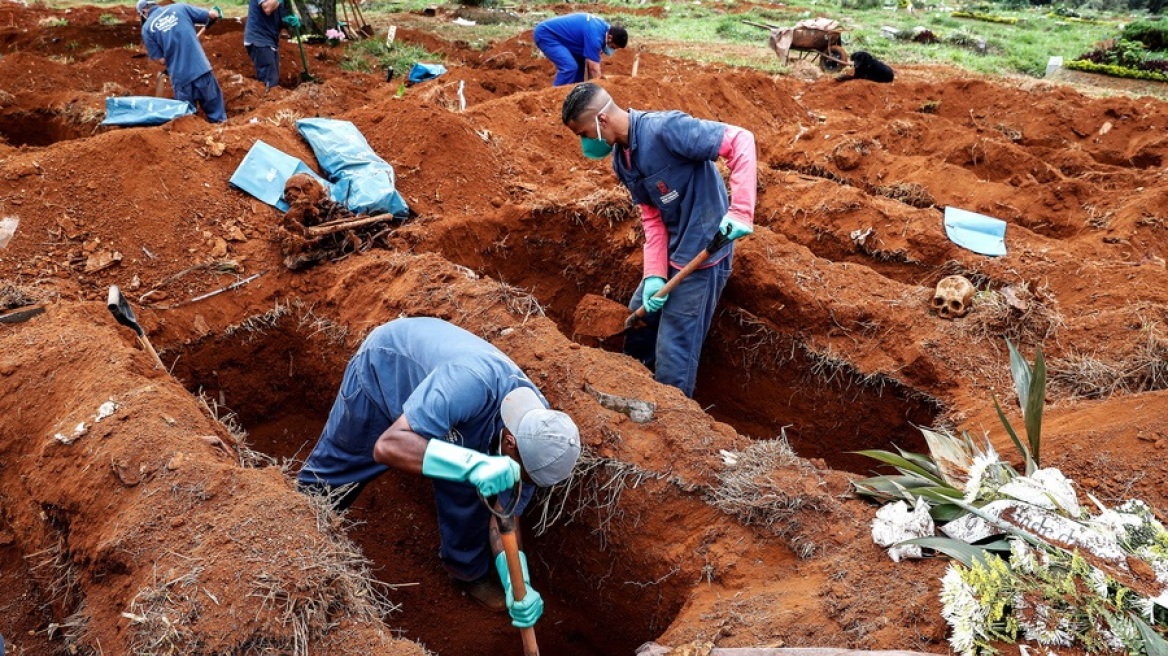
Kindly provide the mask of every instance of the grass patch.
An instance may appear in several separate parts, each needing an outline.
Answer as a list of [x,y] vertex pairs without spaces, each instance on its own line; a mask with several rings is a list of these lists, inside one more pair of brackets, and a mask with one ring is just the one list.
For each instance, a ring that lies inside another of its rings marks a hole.
[[109,26],[121,24],[124,22],[112,14],[100,14],[98,21],[100,25]]
[[439,63],[443,62],[443,56],[428,51],[422,47],[398,42],[388,45],[381,39],[368,39],[349,43],[340,65],[344,70],[370,72],[392,68],[398,75],[405,75],[413,65],[418,62]]

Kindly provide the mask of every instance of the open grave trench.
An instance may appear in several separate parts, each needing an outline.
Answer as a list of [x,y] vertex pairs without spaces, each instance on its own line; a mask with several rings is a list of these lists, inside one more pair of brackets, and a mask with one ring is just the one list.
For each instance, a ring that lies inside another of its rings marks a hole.
[[[859,373],[841,356],[814,350],[799,336],[804,326],[792,325],[758,307],[723,304],[705,348],[696,400],[712,418],[728,423],[745,436],[763,440],[785,437],[798,455],[820,460],[823,467],[867,473],[875,467],[868,459],[848,452],[871,448],[921,448],[917,425],[933,425],[942,411],[937,401],[885,375]],[[642,504],[670,504],[679,495],[660,472],[646,472],[615,460],[593,469],[572,490],[570,499],[549,512],[558,518],[539,535],[527,534],[535,579],[555,583],[542,591],[557,625],[543,634],[551,654],[627,653],[662,634],[684,604],[694,581],[679,573],[676,550],[654,544],[656,511],[645,511]],[[249,447],[296,468],[319,437],[349,358],[372,321],[359,330],[305,300],[276,297],[274,306],[241,319],[165,354],[177,379],[247,433]],[[498,303],[523,317],[546,315],[565,336],[572,337],[574,305],[590,290],[621,299],[636,285],[635,243],[619,234],[635,228],[614,206],[615,197],[605,195],[597,209],[584,213],[572,208],[545,208],[523,215],[508,214],[457,223],[452,229],[413,234],[408,226],[396,237],[417,251],[434,248],[454,263],[454,279],[499,287]],[[450,584],[437,559],[437,533],[429,485],[390,472],[368,487],[350,512],[350,536],[360,545],[394,600],[424,613],[405,612],[388,620],[405,635],[442,654],[483,653],[483,641],[497,641],[501,648],[515,638],[504,622],[469,602]],[[415,273],[445,299],[454,294],[449,273]],[[515,223],[551,221],[568,229],[521,238]],[[428,311],[492,338],[491,332],[433,302]],[[347,284],[324,267],[313,274],[315,287]],[[398,290],[376,287],[384,302],[393,305]],[[619,493],[629,480],[639,488],[637,495]],[[580,390],[580,380],[559,380],[557,384]],[[474,250],[457,248],[470,240],[484,246]]]
[[[316,443],[355,345],[344,328],[318,318],[306,321],[301,309],[278,304],[274,310],[255,316],[180,351],[174,373],[193,393],[203,395],[235,429],[246,431],[248,447],[297,468]],[[438,537],[431,487],[424,479],[388,473],[368,486],[346,516],[353,523],[347,532],[373,563],[377,578],[388,586],[388,597],[408,610],[388,618],[387,624],[439,654],[505,653],[516,644],[517,634],[500,616],[479,607],[452,585],[437,559]],[[559,523],[537,537],[527,525],[525,545],[536,581],[555,580],[555,585],[538,587],[546,602],[546,617],[556,617],[554,626],[540,624],[540,645],[547,653],[566,654],[629,653],[661,633],[683,603],[686,593],[684,585],[647,585],[631,563],[623,562],[619,550],[590,554],[597,545],[596,526]],[[607,592],[594,582],[610,577],[635,582]],[[601,536],[601,542],[623,542],[619,536]],[[605,512],[621,513],[620,507]]]
[[[864,449],[900,447],[915,451],[925,448],[918,426],[931,426],[943,419],[944,409],[940,400],[885,373],[859,371],[842,353],[810,344],[806,336],[830,331],[833,326],[809,325],[766,299],[753,299],[749,291],[729,297],[737,281],[732,275],[704,345],[694,399],[713,417],[736,428],[742,434],[762,441],[784,435],[799,456],[821,460],[826,467],[865,474],[873,470],[873,460],[851,453]],[[476,217],[470,221],[435,228],[415,249],[434,248],[449,260],[532,294],[563,334],[584,344],[620,353],[622,339],[600,340],[577,333],[575,309],[586,293],[601,295],[624,305],[640,281],[640,220],[633,220],[627,197],[614,188],[566,206],[539,207],[524,216]],[[465,249],[466,242],[484,244],[482,249]],[[543,225],[557,225],[557,231],[541,229]]]

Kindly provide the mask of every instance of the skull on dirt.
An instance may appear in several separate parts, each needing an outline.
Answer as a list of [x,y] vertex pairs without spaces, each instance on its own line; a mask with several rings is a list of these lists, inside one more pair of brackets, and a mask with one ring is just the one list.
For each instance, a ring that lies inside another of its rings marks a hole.
[[931,303],[932,307],[941,318],[952,319],[964,316],[968,313],[975,290],[971,282],[959,274],[943,278],[938,283]]

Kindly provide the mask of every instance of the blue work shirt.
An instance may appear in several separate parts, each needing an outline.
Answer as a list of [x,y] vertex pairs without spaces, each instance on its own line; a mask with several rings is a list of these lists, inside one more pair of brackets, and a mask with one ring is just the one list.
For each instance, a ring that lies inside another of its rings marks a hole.
[[608,23],[599,17],[588,13],[575,13],[542,21],[535,29],[553,37],[575,56],[599,63],[609,27]]
[[[308,484],[320,480],[334,487],[351,483],[368,481],[389,469],[373,460],[373,448],[381,434],[404,413],[413,431],[428,439],[442,439],[485,454],[496,455],[503,426],[500,408],[503,397],[520,386],[533,389],[547,408],[547,401],[519,367],[500,350],[464,329],[435,318],[418,317],[396,319],[373,330],[348,364],[338,396],[318,443],[306,461],[298,479]],[[529,499],[533,486],[524,486],[524,500]]]
[[[635,203],[651,206],[658,209],[668,233],[668,254],[671,262],[683,265],[691,260],[708,245],[730,205],[724,182],[715,165],[727,125],[722,123],[697,119],[680,111],[648,112],[629,110],[629,144],[627,148],[617,145],[614,151],[613,165],[616,175],[629,191]],[[732,242],[704,265],[710,266],[733,254]],[[626,149],[631,158],[631,166],[626,165]]]
[[249,0],[248,9],[248,15],[244,31],[244,45],[263,47],[277,48],[282,19],[285,14],[285,7],[284,2],[280,3],[275,11],[270,14],[265,14],[261,5],[261,0]]
[[186,85],[212,70],[211,66],[197,38],[195,24],[207,24],[211,20],[209,11],[180,3],[163,6],[154,6],[142,28],[142,37],[149,57],[153,60],[164,59],[168,74],[175,85]]

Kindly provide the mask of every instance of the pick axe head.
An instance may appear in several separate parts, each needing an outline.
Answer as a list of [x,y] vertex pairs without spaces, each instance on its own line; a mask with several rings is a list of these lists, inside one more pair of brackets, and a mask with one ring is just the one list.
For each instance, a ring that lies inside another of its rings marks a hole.
[[136,319],[132,309],[128,301],[121,292],[117,285],[110,285],[107,301],[107,305],[111,313],[119,323],[132,329],[140,337],[145,337],[145,332]]

